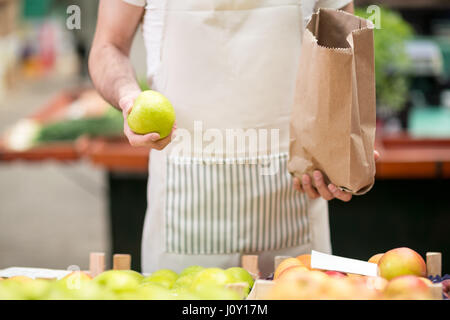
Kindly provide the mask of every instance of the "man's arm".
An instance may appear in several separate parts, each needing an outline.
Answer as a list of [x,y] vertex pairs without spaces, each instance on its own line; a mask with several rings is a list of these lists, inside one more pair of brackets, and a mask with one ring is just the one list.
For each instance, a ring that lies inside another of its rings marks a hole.
[[89,69],[92,80],[96,88],[103,97],[116,108],[120,108],[119,102],[121,98],[132,93],[139,93],[140,91],[138,84],[135,77],[134,71],[129,59],[129,55],[133,39],[144,11],[142,7],[135,6],[127,4],[121,0],[101,0],[99,4],[97,26],[89,58]]
[[144,8],[125,3],[123,0],[100,0],[98,14],[97,26],[89,58],[89,71],[95,87],[105,100],[123,112],[124,120],[124,132],[132,146],[148,146],[160,150],[164,148],[171,140],[171,136],[161,139],[158,133],[152,133],[145,135],[139,135],[132,132],[128,125],[126,119],[132,107],[134,100],[141,91],[136,79],[129,55],[133,39],[144,12]]

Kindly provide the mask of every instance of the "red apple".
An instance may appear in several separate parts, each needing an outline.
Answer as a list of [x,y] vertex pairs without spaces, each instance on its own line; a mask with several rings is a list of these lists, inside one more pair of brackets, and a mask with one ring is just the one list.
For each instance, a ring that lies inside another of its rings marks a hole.
[[375,291],[381,292],[385,289],[388,283],[389,282],[385,279],[381,277],[375,277],[369,276],[365,278],[365,282],[366,286],[370,289],[377,290]]
[[325,271],[325,274],[330,275],[328,276],[339,278],[343,278],[347,277],[346,273],[344,273],[336,271]]
[[428,300],[432,299],[432,294],[430,289],[426,283],[420,277],[409,275],[401,276],[395,278],[388,283],[384,291],[384,296],[386,299],[405,300]]
[[[330,279],[326,274],[320,271],[311,271],[305,268],[308,271],[300,271],[298,272],[292,271],[277,280],[272,282],[272,286],[263,297],[263,299],[276,300],[308,300],[312,299],[314,300],[324,298],[324,291],[327,287]],[[293,268],[290,270],[294,270],[298,268]]]
[[378,264],[380,276],[388,280],[390,280],[396,277],[406,275],[414,275],[420,277],[426,277],[426,265],[424,260],[418,253],[411,249],[404,247],[400,248],[392,249],[384,254],[379,261]]
[[379,261],[384,254],[385,253],[380,253],[373,255],[368,261],[369,263],[373,263],[378,264]]
[[432,281],[427,278],[423,277],[419,277],[419,279],[423,281],[427,286],[431,286],[433,284]]
[[303,272],[307,272],[311,271],[306,267],[304,266],[300,266],[292,265],[294,266],[290,266],[282,270],[279,274],[277,278],[278,279],[285,277],[288,277],[289,275],[298,273]]
[[293,266],[301,266],[305,267],[298,259],[294,258],[288,258],[284,260],[279,264],[274,273],[274,280],[278,279],[281,274],[285,270]]

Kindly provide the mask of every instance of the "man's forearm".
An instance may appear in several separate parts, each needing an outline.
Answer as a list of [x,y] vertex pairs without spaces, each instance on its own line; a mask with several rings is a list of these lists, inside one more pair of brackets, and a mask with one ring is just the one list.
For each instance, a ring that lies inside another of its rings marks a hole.
[[116,47],[110,44],[93,46],[89,59],[89,69],[91,77],[95,87],[102,96],[106,100],[115,107],[119,109],[119,102],[121,98],[133,91],[140,91],[140,89],[136,79],[134,71],[128,56]]

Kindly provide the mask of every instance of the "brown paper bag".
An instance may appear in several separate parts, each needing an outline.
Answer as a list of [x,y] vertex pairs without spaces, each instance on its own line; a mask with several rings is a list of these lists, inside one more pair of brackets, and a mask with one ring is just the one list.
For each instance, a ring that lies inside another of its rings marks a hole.
[[310,20],[304,33],[299,66],[299,74],[296,85],[296,95],[292,110],[290,129],[290,157],[287,169],[295,176],[300,178],[305,173],[311,176],[314,170],[320,170],[324,175],[326,184],[332,183],[343,190],[356,194],[363,194],[370,190],[374,183],[375,170],[374,151],[376,116],[373,27],[371,22],[342,11],[329,9],[320,9]]

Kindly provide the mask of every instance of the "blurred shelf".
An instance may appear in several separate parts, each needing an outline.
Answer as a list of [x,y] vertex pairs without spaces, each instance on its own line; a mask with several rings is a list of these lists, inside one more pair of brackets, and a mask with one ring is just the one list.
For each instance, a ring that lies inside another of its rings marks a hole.
[[120,172],[141,172],[146,173],[148,170],[148,165],[150,148],[146,147],[133,147],[127,142],[126,138],[118,139],[109,139],[98,138],[89,140],[89,144],[84,153],[84,156],[88,158],[94,165],[99,166],[109,171]]
[[380,179],[404,179],[427,178],[450,178],[450,139],[428,138],[414,138],[404,132],[397,134],[378,134],[376,141],[376,148],[380,153],[380,158],[377,162],[377,170],[376,177]]
[[0,140],[0,161],[8,162],[21,160],[26,161],[36,161],[53,160],[65,162],[68,161],[74,161],[78,160],[82,157],[78,152],[74,144],[62,143],[57,143],[40,147],[36,147],[25,151],[16,151],[7,149]]
[[[77,160],[82,157],[77,150],[76,144],[71,142],[66,142],[54,143],[29,149],[24,151],[18,151],[9,149],[5,146],[4,139],[0,138],[0,161],[14,161],[18,160],[31,161],[56,160],[57,161],[72,161]],[[73,91],[60,93],[51,100],[34,114],[29,116],[30,119],[41,121],[51,119],[58,114],[77,98],[80,91],[78,89]]]

